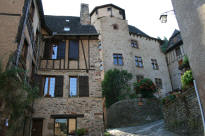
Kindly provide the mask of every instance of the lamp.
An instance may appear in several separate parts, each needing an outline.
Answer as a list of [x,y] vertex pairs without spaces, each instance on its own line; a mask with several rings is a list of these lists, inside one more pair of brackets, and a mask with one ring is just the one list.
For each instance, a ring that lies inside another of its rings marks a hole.
[[159,20],[161,20],[161,23],[166,23],[167,21],[167,19],[168,13],[172,12],[176,13],[175,12],[174,10],[169,10],[171,11],[167,11],[161,14]]

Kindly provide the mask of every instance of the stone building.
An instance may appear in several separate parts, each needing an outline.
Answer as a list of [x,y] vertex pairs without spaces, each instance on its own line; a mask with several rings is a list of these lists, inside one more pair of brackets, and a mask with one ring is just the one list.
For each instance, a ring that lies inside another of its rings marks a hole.
[[100,6],[94,8],[90,15],[91,17],[91,22],[95,27],[100,35],[99,36],[99,48],[101,56],[101,64],[102,76],[103,78],[103,73],[110,69],[116,68],[122,70],[126,70],[132,74],[134,78],[132,79],[132,83],[137,80],[144,78],[148,78],[152,79],[160,90],[159,95],[163,96],[170,91],[172,91],[170,80],[169,73],[165,57],[165,54],[161,53],[160,46],[161,41],[155,38],[149,36],[137,28],[133,26],[129,25],[126,19],[125,10],[119,7],[112,4],[108,4]]
[[181,84],[181,75],[183,74],[181,70],[179,69],[183,62],[183,59],[185,55],[183,47],[183,42],[179,31],[177,30],[176,29],[172,35],[169,40],[167,49],[166,54],[167,63],[171,80],[171,85],[172,83],[173,90],[177,90],[181,89],[182,85]]
[[[45,27],[44,23],[42,6],[41,1],[23,0],[15,1],[1,0],[0,3],[1,12],[0,13],[0,37],[1,35],[0,44],[0,57],[3,69],[4,70],[13,66],[18,66],[26,72],[24,73],[19,73],[19,78],[21,81],[25,79],[32,84],[35,71],[37,69],[38,57],[38,49],[41,36],[41,29]],[[3,106],[4,104],[0,104],[0,130],[6,130],[6,128],[1,128],[5,122],[5,120],[9,119],[9,115],[4,113],[4,109]],[[21,130],[15,135],[27,135],[23,132],[25,132],[25,128]],[[4,131],[1,131],[0,134],[4,136]],[[26,118],[25,121],[26,123]],[[1,103],[1,99],[0,102]]]
[[99,68],[100,64],[100,57],[98,49],[98,34],[94,26],[90,25],[88,5],[84,4],[81,4],[81,17],[63,16],[45,16],[45,22],[51,33],[43,33],[43,42],[40,46],[39,53],[39,65],[36,78],[34,78],[38,81],[40,88],[40,93],[41,97],[36,100],[34,104],[34,108],[32,130],[32,136],[40,135],[47,136],[53,135],[58,136],[62,136],[73,135],[76,131],[76,130],[84,128],[89,134],[94,136],[101,135],[104,130],[103,119],[103,101],[101,87],[101,73]]

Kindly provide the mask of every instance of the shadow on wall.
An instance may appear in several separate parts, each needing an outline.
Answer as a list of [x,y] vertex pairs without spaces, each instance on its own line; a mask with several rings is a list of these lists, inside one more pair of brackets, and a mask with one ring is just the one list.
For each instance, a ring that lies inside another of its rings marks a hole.
[[142,99],[143,103],[143,105],[138,105],[139,101],[139,99],[125,100],[120,101],[112,105],[107,111],[107,128],[117,128],[121,127],[137,125],[142,125],[151,122],[159,120],[163,118],[163,116],[160,105],[160,101],[155,98],[151,98],[149,99]]

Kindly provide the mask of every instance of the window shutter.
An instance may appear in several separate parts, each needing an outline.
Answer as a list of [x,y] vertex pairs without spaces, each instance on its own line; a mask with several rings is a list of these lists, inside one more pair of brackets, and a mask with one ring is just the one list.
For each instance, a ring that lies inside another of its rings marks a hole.
[[46,59],[50,59],[51,57],[51,47],[46,41],[44,49],[44,54],[43,58]]
[[79,56],[79,41],[77,40],[70,40],[69,47],[69,59],[74,60],[78,60]]
[[37,86],[39,89],[39,95],[42,96],[43,96],[44,92],[44,84],[45,78],[43,76],[35,74],[34,77],[34,82],[33,86]]
[[58,50],[57,57],[57,59],[64,59],[65,57],[65,44],[66,46],[65,42],[60,42],[57,50]]
[[89,97],[89,80],[88,76],[80,76],[79,79],[79,97]]
[[63,97],[63,83],[64,79],[63,76],[57,76],[55,80],[55,97]]

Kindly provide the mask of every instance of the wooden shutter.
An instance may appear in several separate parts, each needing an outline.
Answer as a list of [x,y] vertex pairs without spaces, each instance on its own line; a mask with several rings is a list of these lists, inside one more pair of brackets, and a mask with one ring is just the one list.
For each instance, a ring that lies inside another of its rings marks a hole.
[[78,60],[79,56],[79,41],[77,40],[70,40],[69,47],[69,59],[74,60]]
[[35,74],[34,77],[34,82],[33,86],[37,86],[39,89],[39,95],[42,96],[43,96],[44,92],[44,87],[45,77],[44,77],[40,75]]
[[58,46],[58,47],[57,51],[58,49],[57,55],[57,59],[64,59],[65,57],[65,44],[66,46],[65,42],[60,42]]
[[45,44],[44,50],[44,54],[43,58],[46,59],[50,59],[51,57],[51,47],[47,41]]
[[79,97],[89,97],[89,80],[88,76],[80,76],[79,79]]
[[63,97],[63,83],[64,79],[63,76],[57,76],[55,79],[55,97]]

